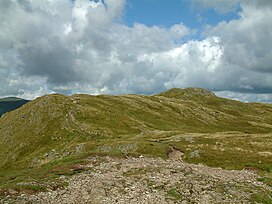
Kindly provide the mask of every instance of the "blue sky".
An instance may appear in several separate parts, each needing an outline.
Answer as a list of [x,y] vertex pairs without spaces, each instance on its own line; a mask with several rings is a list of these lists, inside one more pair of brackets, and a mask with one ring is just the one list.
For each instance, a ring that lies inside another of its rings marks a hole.
[[219,12],[212,8],[206,8],[192,4],[192,1],[188,0],[169,0],[171,1],[163,0],[128,0],[126,4],[126,10],[124,14],[124,19],[125,23],[129,26],[133,26],[134,23],[142,23],[148,26],[160,26],[171,27],[172,25],[181,23],[181,22],[190,28],[195,29],[200,33],[207,24],[214,26],[220,22],[224,21],[228,21],[239,18],[238,13],[241,9],[238,3],[234,8],[228,12]]
[[9,96],[15,96],[30,99],[49,93],[56,93],[73,94],[77,93],[98,94],[121,94],[125,93],[148,94],[153,94],[172,88],[199,87],[213,91],[220,96],[238,99],[244,101],[255,101],[272,102],[272,26],[272,0],[266,0],[92,0],[44,0],[40,1],[26,0],[0,1],[0,97]]

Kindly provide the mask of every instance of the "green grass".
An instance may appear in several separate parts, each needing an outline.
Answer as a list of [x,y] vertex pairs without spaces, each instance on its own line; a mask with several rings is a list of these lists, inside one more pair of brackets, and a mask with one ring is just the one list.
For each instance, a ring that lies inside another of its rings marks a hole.
[[262,177],[257,179],[257,181],[263,182],[264,183],[272,187],[272,178],[270,174],[270,177]]
[[[139,156],[144,155],[166,159],[168,146],[172,145],[184,151],[186,156],[184,160],[191,163],[202,163],[210,166],[221,167],[228,169],[242,169],[250,165],[258,170],[263,177],[271,178],[271,149],[272,141],[271,137],[272,127],[272,104],[244,103],[216,97],[210,92],[200,89],[175,89],[153,96],[130,95],[114,96],[104,95],[100,96],[76,95],[69,97],[57,94],[44,96],[26,104],[20,108],[4,115],[0,120],[0,186],[11,186],[19,182],[32,180],[41,181],[48,179],[56,180],[61,175],[70,175],[77,172],[70,171],[74,165],[86,162],[85,158],[89,155],[105,155],[123,157],[129,155]],[[192,151],[199,151],[199,157],[191,157]],[[193,143],[186,140],[187,135],[194,137]]]
[[263,193],[253,194],[251,197],[250,201],[253,203],[269,204],[271,204],[272,202],[272,192],[268,193]]
[[[48,184],[52,183],[52,188],[54,189],[69,185],[58,178],[62,175],[69,176],[79,173],[83,171],[87,171],[89,169],[78,169],[78,165],[83,165],[87,163],[85,155],[78,157],[68,157],[64,159],[52,162],[44,165],[38,168],[28,168],[18,171],[19,170],[8,171],[10,170],[0,171],[0,179],[1,185],[0,192],[5,192],[9,189],[14,189],[19,192],[32,193],[41,191],[45,190],[43,185],[46,183]],[[31,183],[34,182],[38,185],[20,185],[23,181],[23,183],[27,182]]]
[[170,189],[167,193],[167,197],[168,195],[171,199],[176,200],[180,200],[183,198],[181,196],[175,188],[172,188],[174,189]]

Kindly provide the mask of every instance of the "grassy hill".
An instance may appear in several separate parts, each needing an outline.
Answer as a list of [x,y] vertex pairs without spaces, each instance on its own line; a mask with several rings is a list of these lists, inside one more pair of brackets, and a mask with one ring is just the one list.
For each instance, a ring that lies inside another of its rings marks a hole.
[[26,103],[28,102],[28,100],[20,99],[22,98],[10,97],[6,97],[8,98],[4,98],[0,99],[0,117],[5,113],[16,109],[20,107]]
[[261,170],[270,183],[272,155],[271,145],[272,141],[272,104],[245,103],[217,97],[211,92],[198,88],[189,88],[187,89],[173,89],[153,96],[133,95],[121,95],[117,96],[105,95],[94,96],[81,94],[68,97],[63,95],[56,94],[42,96],[9,113],[5,114],[0,120],[0,187],[36,178],[41,179],[52,177],[70,172],[71,166],[84,161],[84,158],[94,154],[115,156],[136,155],[145,155],[166,158],[169,144],[185,152],[185,161],[196,163],[200,162],[212,166],[218,166],[229,169],[241,169],[248,166]]

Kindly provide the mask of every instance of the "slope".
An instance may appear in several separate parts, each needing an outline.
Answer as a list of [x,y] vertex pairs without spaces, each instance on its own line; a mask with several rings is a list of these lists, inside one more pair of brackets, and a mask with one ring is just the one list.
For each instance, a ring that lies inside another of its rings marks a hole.
[[[76,158],[84,158],[91,154],[98,154],[116,156],[141,154],[166,158],[166,152],[169,144],[181,149],[185,152],[185,160],[189,162],[202,162],[211,166],[219,166],[227,168],[243,168],[249,164],[257,166],[262,169],[271,168],[271,154],[272,106],[268,104],[245,103],[217,97],[212,93],[202,89],[191,88],[189,89],[173,89],[163,93],[151,96],[135,95],[121,95],[117,96],[103,95],[96,96],[86,95],[74,95],[69,97],[57,94],[47,95],[30,102],[18,109],[4,115],[0,120],[0,182],[5,183],[12,178],[20,178],[23,174],[28,175],[36,169],[51,170],[58,166],[64,166],[68,163],[77,163]],[[260,152],[268,155],[260,157]]]

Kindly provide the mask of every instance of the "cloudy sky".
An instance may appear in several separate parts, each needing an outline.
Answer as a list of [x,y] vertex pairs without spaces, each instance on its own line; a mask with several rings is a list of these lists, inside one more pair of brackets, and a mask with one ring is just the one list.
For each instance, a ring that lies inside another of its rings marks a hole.
[[272,0],[126,0],[0,0],[0,97],[9,96],[17,96],[31,99],[44,94],[56,92],[67,94],[81,93],[96,94],[109,94],[130,93],[151,94],[159,92],[175,87],[202,87],[213,91],[221,96],[247,101],[253,101],[272,102]]

